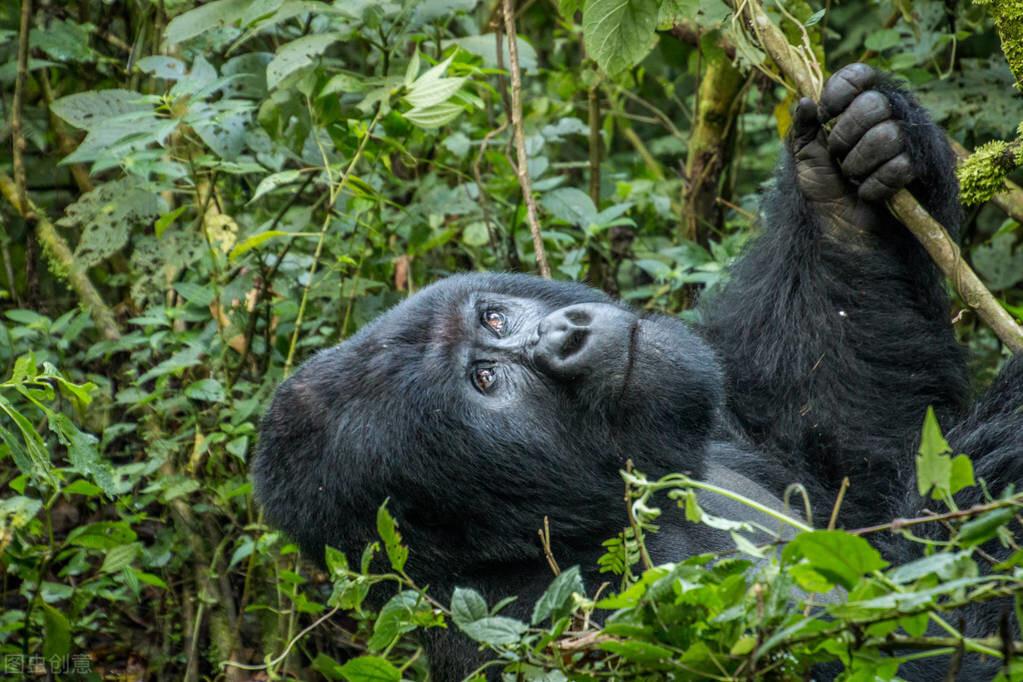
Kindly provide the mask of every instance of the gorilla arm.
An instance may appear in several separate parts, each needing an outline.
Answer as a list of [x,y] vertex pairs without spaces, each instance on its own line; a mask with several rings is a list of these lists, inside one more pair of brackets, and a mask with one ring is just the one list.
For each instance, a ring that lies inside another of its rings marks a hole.
[[800,103],[774,189],[764,201],[765,229],[733,270],[730,284],[703,305],[707,336],[726,366],[728,405],[738,427],[758,446],[796,472],[823,483],[833,496],[845,475],[853,482],[841,518],[847,524],[865,523],[888,513],[877,501],[906,486],[910,448],[929,404],[945,415],[959,411],[967,393],[966,368],[948,322],[948,304],[939,273],[909,232],[890,215],[881,201],[906,184],[932,214],[955,235],[960,221],[953,158],[940,131],[911,97],[866,65],[853,65],[838,72],[824,87],[819,113],[808,99]]

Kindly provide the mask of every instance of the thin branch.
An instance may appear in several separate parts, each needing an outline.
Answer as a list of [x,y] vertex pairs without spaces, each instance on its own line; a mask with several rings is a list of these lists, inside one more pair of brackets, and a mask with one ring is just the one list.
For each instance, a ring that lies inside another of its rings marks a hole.
[[[329,193],[328,204],[311,265],[308,272],[308,279],[303,289],[286,360],[283,371],[285,378],[289,375],[293,367],[294,360],[298,339],[300,335],[306,307],[324,245],[327,231],[333,218],[332,208],[351,177],[355,167],[358,163],[373,132],[382,115],[382,108],[378,106],[376,114],[366,129],[355,153],[341,177],[336,184],[332,182]],[[324,153],[324,167],[329,177],[329,162]]]
[[549,279],[551,275],[545,252],[539,223],[537,206],[532,191],[528,170],[524,130],[522,118],[522,85],[518,54],[514,12],[511,0],[502,0],[505,29],[507,35],[510,60],[511,94],[511,117],[517,154],[516,172],[527,209],[527,218],[531,232],[538,269],[543,277]]
[[[958,246],[940,223],[931,216],[907,190],[899,190],[889,201],[890,210],[917,238],[939,268],[952,282],[964,303],[975,311],[992,329],[1003,343],[1015,352],[1023,351],[1023,330],[987,289],[967,263],[963,260]],[[791,45],[782,31],[771,21],[758,0],[729,0],[738,17],[744,17],[763,48],[771,57],[785,77],[794,83],[800,95],[817,99],[819,95],[820,78],[815,72],[820,68],[810,63],[813,54]]]
[[906,528],[929,523],[973,517],[982,513],[1005,507],[1012,506],[1018,507],[1023,506],[1023,495],[1017,495],[1010,498],[973,506],[969,508],[957,510],[941,514],[936,514],[906,519],[896,519],[887,523],[846,531],[851,535],[864,535],[887,531],[899,531]]
[[26,173],[24,162],[24,154],[26,147],[23,125],[23,109],[28,68],[30,25],[32,6],[31,0],[22,0],[20,15],[19,40],[17,54],[17,66],[11,124],[12,134],[12,157],[13,173],[17,197],[15,205],[19,207],[25,219],[31,221],[35,219],[34,211],[28,201]]
[[47,217],[29,200],[27,204],[20,204],[16,184],[8,175],[0,174],[0,192],[10,204],[23,218],[28,219],[28,214],[35,215],[35,235],[44,248],[48,257],[53,261],[54,269],[66,274],[66,279],[92,317],[103,336],[109,340],[119,340],[121,333],[113,313],[96,290],[84,269],[76,262],[70,248]]

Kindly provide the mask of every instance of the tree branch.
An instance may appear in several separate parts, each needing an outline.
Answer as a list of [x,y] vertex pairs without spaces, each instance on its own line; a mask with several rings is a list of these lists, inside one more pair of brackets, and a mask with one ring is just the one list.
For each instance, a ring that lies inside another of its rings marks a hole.
[[[1004,344],[1016,352],[1023,351],[1023,330],[987,289],[967,263],[963,260],[958,246],[941,224],[931,216],[907,190],[900,190],[888,202],[893,213],[917,238],[942,272],[951,280],[964,303],[975,311],[992,329]],[[747,21],[763,47],[785,77],[794,83],[800,95],[817,99],[819,85],[806,56],[791,45],[782,31],[773,24],[758,0],[729,0],[733,9]]]
[[527,159],[522,118],[522,86],[518,55],[514,12],[511,0],[502,0],[505,30],[507,36],[510,60],[509,68],[511,80],[511,117],[517,154],[516,172],[527,209],[527,218],[531,232],[538,269],[543,277],[549,279],[551,275],[544,248],[538,217],[538,212],[528,173]]
[[70,248],[47,217],[26,197],[26,204],[21,203],[16,183],[8,175],[0,174],[0,192],[20,216],[28,220],[30,215],[35,217],[35,235],[42,245],[54,269],[63,274],[83,305],[90,314],[103,336],[109,340],[119,340],[121,333],[112,310],[106,304],[84,270],[75,261]]

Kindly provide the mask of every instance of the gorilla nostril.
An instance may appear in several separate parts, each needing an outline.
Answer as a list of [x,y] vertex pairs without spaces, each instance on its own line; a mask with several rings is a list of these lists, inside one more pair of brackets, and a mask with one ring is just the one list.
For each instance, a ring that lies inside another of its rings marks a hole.
[[561,359],[566,359],[579,351],[583,346],[588,335],[587,330],[577,328],[568,334],[558,354]]
[[590,313],[582,309],[576,308],[565,311],[565,317],[574,324],[579,325],[589,325],[592,321],[592,317]]

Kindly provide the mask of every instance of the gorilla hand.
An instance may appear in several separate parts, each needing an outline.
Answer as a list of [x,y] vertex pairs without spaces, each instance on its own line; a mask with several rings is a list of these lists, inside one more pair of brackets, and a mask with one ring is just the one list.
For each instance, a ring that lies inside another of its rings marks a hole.
[[[790,144],[796,163],[796,176],[800,190],[823,220],[826,231],[838,230],[846,237],[867,232],[876,226],[885,209],[879,204],[918,177],[910,148],[912,141],[906,134],[893,98],[897,92],[885,83],[877,71],[865,64],[852,64],[841,69],[828,80],[823,89],[819,106],[806,97],[796,107]],[[898,109],[906,106],[901,100]]]

